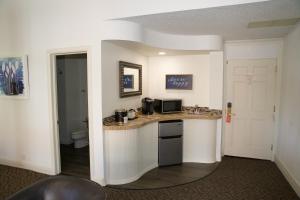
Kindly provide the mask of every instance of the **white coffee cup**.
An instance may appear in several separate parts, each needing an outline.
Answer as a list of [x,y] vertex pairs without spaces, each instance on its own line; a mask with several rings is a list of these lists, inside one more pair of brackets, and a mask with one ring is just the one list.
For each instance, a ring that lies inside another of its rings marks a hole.
[[128,117],[126,116],[127,117],[123,117],[123,122],[124,124],[128,123]]

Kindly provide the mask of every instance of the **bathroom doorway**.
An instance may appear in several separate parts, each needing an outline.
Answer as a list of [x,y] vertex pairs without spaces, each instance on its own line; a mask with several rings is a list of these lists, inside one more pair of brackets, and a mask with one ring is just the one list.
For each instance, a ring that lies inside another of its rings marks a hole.
[[78,53],[80,54],[55,55],[56,70],[56,79],[58,126],[60,154],[61,174],[76,176],[90,179],[89,137],[88,124],[88,102],[87,79],[87,53]]

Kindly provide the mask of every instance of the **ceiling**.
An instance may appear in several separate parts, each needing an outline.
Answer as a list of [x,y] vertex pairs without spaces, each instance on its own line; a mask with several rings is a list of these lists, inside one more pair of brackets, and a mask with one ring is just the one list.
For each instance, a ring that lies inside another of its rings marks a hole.
[[248,23],[255,22],[287,19],[294,18],[300,18],[300,0],[272,0],[263,2],[230,6],[219,7],[215,8],[202,9],[176,12],[133,17],[122,19],[128,21],[135,22],[142,25],[146,28],[161,32],[173,34],[194,35],[212,35],[210,34],[222,35],[225,40],[235,40],[256,39],[277,38],[285,36],[293,27],[293,25],[268,26],[264,27],[248,28]]
[[138,53],[142,55],[151,57],[154,56],[159,56],[158,52],[164,52],[166,57],[167,56],[184,55],[192,55],[209,54],[209,51],[191,50],[176,50],[166,49],[154,47],[140,43],[131,41],[119,40],[107,40],[104,42],[108,42],[116,45],[130,50]]

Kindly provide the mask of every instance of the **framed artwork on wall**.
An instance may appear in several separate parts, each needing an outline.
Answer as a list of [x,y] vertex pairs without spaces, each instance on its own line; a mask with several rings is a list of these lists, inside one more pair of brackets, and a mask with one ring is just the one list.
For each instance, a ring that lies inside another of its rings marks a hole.
[[192,90],[193,86],[193,75],[191,74],[167,74],[166,77],[166,89],[170,89],[185,90]]
[[121,61],[119,61],[119,92],[120,98],[142,95],[142,65],[127,62]]
[[0,57],[0,98],[28,98],[29,94],[28,68],[27,61],[27,56],[22,56],[24,57]]

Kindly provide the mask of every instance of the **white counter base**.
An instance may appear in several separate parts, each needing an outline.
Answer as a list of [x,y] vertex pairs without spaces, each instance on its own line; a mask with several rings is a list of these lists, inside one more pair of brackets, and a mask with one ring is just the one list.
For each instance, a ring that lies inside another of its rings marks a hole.
[[[158,166],[158,122],[155,122],[136,129],[122,130],[105,130],[104,136],[105,140],[105,173],[106,183],[113,185],[130,183],[140,178],[146,172]],[[217,120],[209,120],[189,119],[184,121],[183,148],[183,162],[213,163],[221,160],[221,128],[221,119]]]

